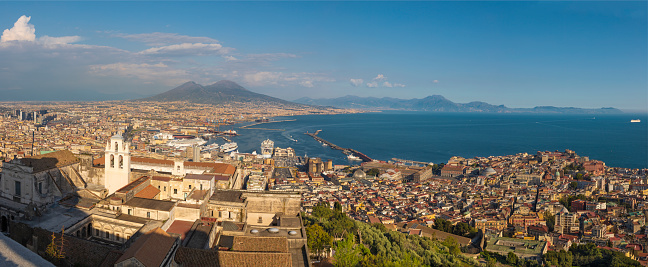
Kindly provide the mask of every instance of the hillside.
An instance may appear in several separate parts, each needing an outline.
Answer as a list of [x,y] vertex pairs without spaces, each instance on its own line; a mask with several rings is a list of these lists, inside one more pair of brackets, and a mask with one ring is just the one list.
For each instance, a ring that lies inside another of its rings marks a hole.
[[139,101],[171,102],[176,101],[185,101],[202,104],[217,104],[234,103],[238,102],[243,103],[251,103],[268,104],[288,106],[303,106],[301,105],[266,95],[253,92],[248,90],[234,82],[227,80],[222,80],[211,85],[204,86],[193,82],[188,82],[166,92],[147,98],[139,99]]
[[617,114],[622,112],[615,108],[586,109],[582,108],[566,107],[540,106],[532,108],[509,108],[503,105],[494,105],[480,101],[476,101],[468,103],[456,103],[440,95],[434,95],[419,99],[402,99],[386,97],[381,98],[371,97],[362,97],[347,95],[347,96],[336,98],[323,99],[301,98],[294,102],[311,105],[328,106],[343,108],[347,108],[371,110],[392,110],[415,111],[448,112],[478,112],[501,113],[537,113],[592,114]]

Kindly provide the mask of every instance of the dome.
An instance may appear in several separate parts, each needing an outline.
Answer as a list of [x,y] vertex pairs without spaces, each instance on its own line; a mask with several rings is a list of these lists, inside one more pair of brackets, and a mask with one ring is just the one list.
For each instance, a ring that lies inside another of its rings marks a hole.
[[484,170],[482,170],[481,174],[485,176],[488,176],[493,175],[497,173],[493,168],[490,167]]
[[363,171],[359,169],[354,172],[353,177],[359,179],[365,179],[366,177],[366,173]]

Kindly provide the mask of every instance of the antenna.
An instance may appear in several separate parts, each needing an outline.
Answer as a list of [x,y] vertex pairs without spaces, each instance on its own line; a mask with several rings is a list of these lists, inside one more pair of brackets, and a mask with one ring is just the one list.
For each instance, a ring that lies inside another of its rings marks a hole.
[[34,156],[34,147],[35,135],[35,131],[36,130],[32,131],[32,139],[31,152],[31,156]]

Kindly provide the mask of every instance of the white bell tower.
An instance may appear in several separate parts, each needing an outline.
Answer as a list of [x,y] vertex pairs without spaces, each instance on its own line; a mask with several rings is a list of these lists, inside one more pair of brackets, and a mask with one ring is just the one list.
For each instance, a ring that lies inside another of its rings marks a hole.
[[131,170],[130,159],[129,143],[124,142],[124,138],[119,134],[115,134],[108,142],[105,151],[105,187],[108,191],[108,194],[112,194],[119,189],[128,184]]

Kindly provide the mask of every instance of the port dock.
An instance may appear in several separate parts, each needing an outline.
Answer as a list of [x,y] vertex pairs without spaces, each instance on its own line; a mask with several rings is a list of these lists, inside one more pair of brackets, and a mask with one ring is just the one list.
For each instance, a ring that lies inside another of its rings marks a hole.
[[366,155],[354,149],[341,147],[334,144],[317,136],[320,131],[322,130],[318,130],[314,133],[305,133],[305,134],[310,136],[315,139],[315,140],[324,144],[325,144],[331,148],[336,150],[340,150],[346,155],[352,154],[353,155],[358,157],[364,161],[365,162],[370,162],[374,160],[372,159]]

